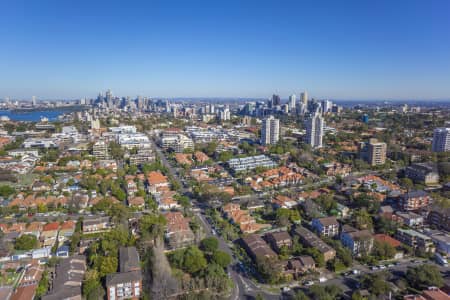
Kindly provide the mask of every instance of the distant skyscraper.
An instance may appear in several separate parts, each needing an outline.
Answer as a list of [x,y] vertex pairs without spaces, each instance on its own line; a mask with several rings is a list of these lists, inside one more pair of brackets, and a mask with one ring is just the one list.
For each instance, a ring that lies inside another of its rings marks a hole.
[[322,143],[324,131],[324,120],[323,118],[320,114],[316,113],[306,120],[306,142],[313,148],[320,148],[322,147]]
[[231,119],[231,116],[230,111],[228,107],[226,107],[219,112],[219,117],[221,121],[227,121]]
[[323,100],[322,103],[322,112],[325,114],[329,112],[331,112],[332,108],[332,102],[328,100]]
[[36,96],[32,96],[32,106],[36,106]]
[[303,91],[305,92],[301,93],[300,100],[307,108],[308,105],[308,96],[307,91]]
[[269,145],[278,143],[279,137],[280,128],[279,124],[279,120],[273,117],[274,116],[269,116],[268,118],[264,119],[262,123],[261,136],[261,144],[264,145]]
[[289,110],[292,111],[290,112],[295,111],[296,107],[296,96],[295,94],[291,94],[293,95],[289,96]]
[[279,95],[274,94],[272,97],[272,106],[270,107],[273,107],[281,105],[281,99]]
[[113,101],[112,96],[113,98],[111,90],[108,89],[106,93],[106,101],[109,108],[112,108],[113,106]]
[[435,152],[445,152],[450,151],[450,128],[436,128],[434,131],[432,145],[432,151]]

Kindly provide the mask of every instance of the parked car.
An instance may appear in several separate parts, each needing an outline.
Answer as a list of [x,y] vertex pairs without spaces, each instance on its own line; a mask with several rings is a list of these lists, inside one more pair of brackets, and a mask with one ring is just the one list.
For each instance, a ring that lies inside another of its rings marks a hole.
[[310,280],[309,281],[305,281],[304,284],[306,286],[310,286],[314,285],[314,282]]

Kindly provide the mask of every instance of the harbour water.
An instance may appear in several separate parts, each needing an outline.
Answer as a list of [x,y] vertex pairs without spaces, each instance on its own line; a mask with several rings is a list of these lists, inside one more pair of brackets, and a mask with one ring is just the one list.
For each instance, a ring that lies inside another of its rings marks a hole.
[[8,117],[12,121],[20,121],[39,122],[42,118],[46,118],[50,121],[57,121],[59,116],[74,110],[70,109],[65,109],[61,109],[43,110],[0,110],[0,118],[4,117]]

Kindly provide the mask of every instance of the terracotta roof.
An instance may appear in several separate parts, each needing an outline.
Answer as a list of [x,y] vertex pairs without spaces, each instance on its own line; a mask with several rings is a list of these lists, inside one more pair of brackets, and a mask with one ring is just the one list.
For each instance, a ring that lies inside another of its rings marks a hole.
[[162,174],[161,172],[157,171],[152,171],[148,173],[147,178],[148,181],[150,185],[153,185],[167,183],[168,181],[167,177]]
[[60,230],[74,229],[75,227],[75,222],[71,220],[67,220],[69,221],[66,221],[61,225]]
[[53,223],[49,223],[43,226],[43,231],[49,231],[58,230],[59,226],[59,223],[57,222],[51,222]]
[[167,222],[168,232],[176,232],[181,231],[190,230],[189,225],[189,221],[185,218],[184,217],[181,212],[169,212],[163,215],[166,218]]
[[374,237],[375,240],[379,242],[383,242],[387,243],[393,247],[399,247],[401,244],[401,242],[385,234],[375,234]]
[[430,287],[429,289],[422,292],[422,294],[426,299],[433,300],[449,300],[450,298],[450,296],[448,295],[438,288],[434,287]]

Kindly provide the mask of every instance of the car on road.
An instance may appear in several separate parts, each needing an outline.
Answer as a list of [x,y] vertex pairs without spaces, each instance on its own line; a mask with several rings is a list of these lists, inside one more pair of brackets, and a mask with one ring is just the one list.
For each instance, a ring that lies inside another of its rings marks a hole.
[[392,264],[388,264],[387,267],[390,268],[394,267],[396,265]]
[[305,286],[310,286],[314,285],[314,282],[310,280],[306,281],[303,283]]
[[379,265],[379,267],[378,265],[379,269],[384,270],[382,269],[386,269],[386,266],[384,265]]
[[377,270],[378,270],[378,267],[376,266],[371,266],[370,268],[372,271]]
[[216,231],[213,229],[211,229],[213,235],[217,235]]

